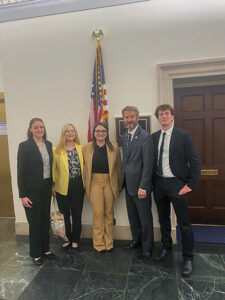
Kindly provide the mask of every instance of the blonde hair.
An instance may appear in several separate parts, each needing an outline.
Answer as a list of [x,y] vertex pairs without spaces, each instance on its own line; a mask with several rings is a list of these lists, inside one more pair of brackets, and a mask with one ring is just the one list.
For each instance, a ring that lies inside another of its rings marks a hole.
[[70,125],[74,130],[75,132],[75,137],[74,142],[79,145],[80,145],[80,143],[78,133],[74,125],[70,123],[67,124],[65,124],[62,128],[61,133],[60,140],[57,146],[56,147],[56,153],[61,154],[62,151],[65,150],[66,146],[65,132]]

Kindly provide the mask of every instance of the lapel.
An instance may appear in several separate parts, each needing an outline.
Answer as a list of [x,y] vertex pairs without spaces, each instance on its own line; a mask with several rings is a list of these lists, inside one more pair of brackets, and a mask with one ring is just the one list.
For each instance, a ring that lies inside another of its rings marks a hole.
[[127,155],[126,158],[127,159],[129,158],[130,154],[132,151],[132,150],[134,147],[138,142],[139,137],[141,130],[141,128],[139,124],[137,129],[138,130],[136,130],[131,143],[129,148],[126,154]]
[[156,157],[158,157],[158,153],[159,139],[161,134],[161,130],[160,129],[157,133],[156,131],[155,138],[155,144],[154,142],[155,149]]
[[110,150],[107,144],[106,143],[107,152],[108,160],[109,174],[111,175],[113,164],[114,155],[114,151],[110,151]]
[[52,150],[52,146],[50,142],[49,144],[49,142],[45,140],[45,144],[49,155],[50,165],[51,166],[52,165],[53,157]]
[[83,163],[83,159],[82,155],[81,146],[77,144],[74,144],[77,151],[78,156],[80,161],[80,167]]
[[89,173],[93,172],[92,171],[92,162],[94,150],[93,149],[93,143],[90,143],[89,145],[87,159],[87,164]]
[[176,128],[174,127],[172,131],[171,140],[170,140],[169,155],[171,155],[172,154],[173,148],[174,147],[177,135],[176,132]]
[[[64,149],[62,153],[62,159],[64,167],[67,173],[69,172],[68,161],[67,153],[65,149]],[[79,148],[79,145],[75,144],[74,144],[77,151],[79,157],[80,163],[81,168],[82,168],[83,162],[83,158],[81,156],[81,152]]]
[[62,159],[64,167],[67,173],[69,173],[68,161],[67,154],[65,148],[64,150],[63,148],[62,152],[61,156],[62,154]]
[[30,139],[29,141],[34,152],[38,159],[42,162],[42,158],[41,154],[37,145],[33,139]]
[[122,145],[123,155],[123,159],[125,162],[127,155],[127,138],[126,133],[124,133],[122,139]]

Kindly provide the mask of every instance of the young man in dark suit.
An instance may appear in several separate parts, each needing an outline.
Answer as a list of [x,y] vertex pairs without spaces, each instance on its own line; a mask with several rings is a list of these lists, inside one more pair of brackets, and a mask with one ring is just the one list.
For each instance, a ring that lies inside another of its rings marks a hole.
[[192,271],[193,249],[193,234],[188,213],[188,203],[187,194],[195,189],[198,183],[200,177],[201,165],[200,159],[190,134],[183,130],[174,127],[174,110],[170,105],[164,104],[157,107],[155,115],[161,126],[162,129],[153,134],[155,163],[154,166],[154,177],[153,181],[154,189],[154,198],[157,206],[162,239],[162,249],[158,256],[154,257],[156,261],[161,261],[171,254],[172,250],[171,225],[170,216],[170,203],[173,204],[174,209],[181,232],[182,240],[182,253],[184,261],[182,272],[182,276],[189,276]]
[[133,239],[130,245],[132,249],[142,246],[144,260],[148,260],[152,254],[153,244],[153,224],[151,208],[151,183],[153,167],[154,151],[152,138],[148,132],[141,128],[138,124],[139,116],[139,112],[137,108],[133,106],[127,106],[122,111],[124,123],[127,129],[127,132],[123,134],[122,140],[123,144],[122,180],[125,191],[128,216],[130,224]]

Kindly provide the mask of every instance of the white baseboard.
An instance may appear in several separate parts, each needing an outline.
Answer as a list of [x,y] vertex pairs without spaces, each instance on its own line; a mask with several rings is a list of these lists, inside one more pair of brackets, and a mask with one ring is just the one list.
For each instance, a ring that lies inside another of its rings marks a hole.
[[[114,239],[121,240],[131,240],[132,238],[129,226],[120,226],[116,225],[115,227],[114,225]],[[15,225],[16,231],[16,235],[28,235],[29,233],[28,223],[24,222],[16,222]],[[86,238],[92,238],[92,225],[87,224],[83,224],[85,225],[82,225],[82,230],[81,237]],[[156,241],[160,241],[161,239],[160,227],[154,227],[154,240]],[[176,243],[176,228],[172,229],[172,238],[174,243]]]
[[16,235],[28,235],[29,233],[29,227],[27,222],[15,222],[15,229]]

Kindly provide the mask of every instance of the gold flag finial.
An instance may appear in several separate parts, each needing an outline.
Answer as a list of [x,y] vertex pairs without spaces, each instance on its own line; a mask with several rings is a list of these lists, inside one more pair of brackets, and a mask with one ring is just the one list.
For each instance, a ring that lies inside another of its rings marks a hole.
[[97,39],[98,44],[100,41],[104,36],[103,31],[100,29],[95,29],[92,33],[92,37]]

